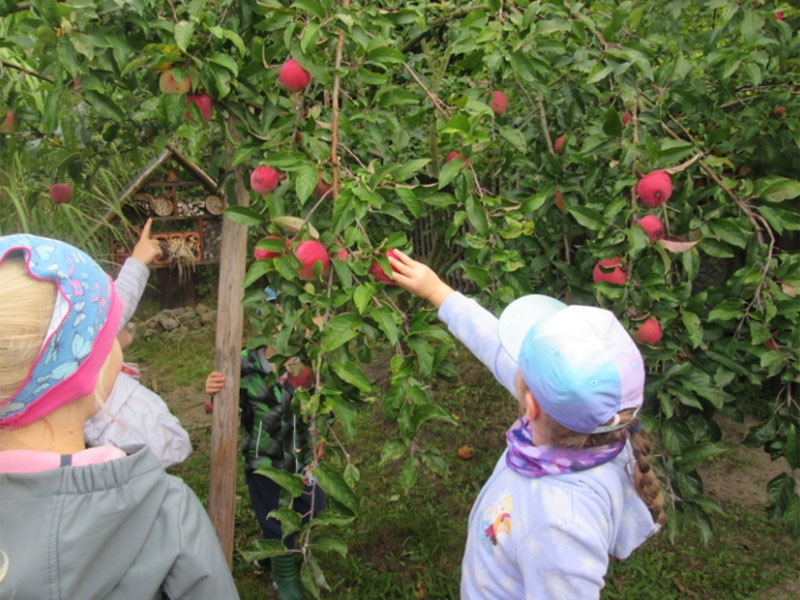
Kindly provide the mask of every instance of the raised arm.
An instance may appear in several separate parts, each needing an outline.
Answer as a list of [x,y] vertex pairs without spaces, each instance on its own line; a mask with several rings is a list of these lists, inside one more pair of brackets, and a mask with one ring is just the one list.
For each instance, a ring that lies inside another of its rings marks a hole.
[[389,259],[394,271],[393,277],[397,284],[407,290],[429,301],[439,309],[438,317],[447,324],[451,333],[469,349],[492,373],[495,377],[512,395],[516,395],[515,378],[518,368],[516,363],[505,351],[500,342],[498,332],[498,319],[475,301],[456,292],[440,279],[432,269],[396,250]]
[[143,228],[139,240],[135,246],[131,255],[124,263],[115,282],[116,290],[123,302],[123,310],[120,322],[120,330],[125,327],[134,313],[144,291],[149,275],[148,265],[157,257],[161,255],[161,248],[158,241],[150,237],[150,230],[152,223],[152,219],[148,219]]

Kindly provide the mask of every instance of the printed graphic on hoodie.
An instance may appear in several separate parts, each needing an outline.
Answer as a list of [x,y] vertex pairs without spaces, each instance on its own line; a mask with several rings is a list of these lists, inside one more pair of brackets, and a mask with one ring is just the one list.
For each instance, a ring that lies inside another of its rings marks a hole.
[[501,498],[498,502],[490,506],[484,513],[481,520],[481,528],[484,533],[484,540],[492,546],[496,546],[501,543],[510,535],[512,528],[512,520],[513,500],[512,496],[507,494]]

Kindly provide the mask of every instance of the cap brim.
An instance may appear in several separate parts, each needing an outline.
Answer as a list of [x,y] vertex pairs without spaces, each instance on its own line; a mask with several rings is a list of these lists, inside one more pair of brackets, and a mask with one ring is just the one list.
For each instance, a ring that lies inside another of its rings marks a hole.
[[529,330],[543,319],[567,307],[567,305],[554,298],[543,295],[533,294],[519,298],[508,305],[499,318],[498,333],[502,346],[512,359],[517,362],[523,342]]

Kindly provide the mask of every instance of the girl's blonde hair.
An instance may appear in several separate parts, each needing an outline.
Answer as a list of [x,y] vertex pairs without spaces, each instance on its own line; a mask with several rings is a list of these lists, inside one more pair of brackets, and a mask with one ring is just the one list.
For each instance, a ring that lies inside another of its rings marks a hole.
[[[606,445],[619,441],[627,433],[630,437],[635,463],[632,476],[635,488],[649,510],[655,522],[662,526],[666,523],[667,517],[664,507],[665,502],[659,482],[648,460],[651,449],[647,434],[639,426],[639,420],[634,415],[634,409],[626,409],[618,413],[621,428],[610,432],[594,434],[581,434],[566,428],[543,412],[544,425],[553,445],[557,446],[580,449]],[[612,425],[612,419],[604,425]]]
[[22,259],[8,258],[0,264],[0,347],[0,404],[5,403],[19,388],[27,376],[31,366],[41,351],[53,311],[57,291],[53,284],[35,279],[29,275]]
[[[0,343],[0,404],[6,402],[19,388],[27,376],[32,365],[41,351],[53,312],[57,291],[52,283],[38,280],[29,275],[22,258],[9,258],[0,263]],[[100,410],[111,391],[104,389],[102,384],[110,367],[108,359],[98,372],[97,383],[94,392],[96,408]]]
[[[604,433],[584,434],[576,432],[560,424],[542,410],[543,425],[553,446],[578,449],[602,446],[620,441],[626,433],[630,437],[635,463],[632,477],[635,488],[649,510],[654,521],[663,527],[666,523],[667,517],[664,507],[665,502],[659,482],[648,460],[651,449],[647,434],[640,427],[633,408],[618,412],[620,429]],[[516,379],[518,398],[522,399],[525,393],[531,393],[521,376]],[[613,418],[603,425],[613,425]]]

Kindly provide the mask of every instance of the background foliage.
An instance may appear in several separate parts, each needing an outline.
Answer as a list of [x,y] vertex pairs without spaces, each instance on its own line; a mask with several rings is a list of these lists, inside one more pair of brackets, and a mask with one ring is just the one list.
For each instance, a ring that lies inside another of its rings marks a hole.
[[[229,202],[235,203],[234,181],[262,163],[274,166],[285,175],[277,191],[229,210],[230,217],[252,226],[257,238],[269,233],[347,248],[349,257],[313,281],[298,280],[294,255],[254,262],[247,274],[249,311],[259,332],[249,345],[275,344],[281,357],[301,356],[312,364],[320,386],[297,396],[297,408],[329,451],[313,472],[331,497],[331,508],[306,526],[289,510],[279,512],[285,531],[301,529],[304,583],[314,594],[328,585],[315,557],[322,551],[347,552],[335,531],[358,515],[358,471],[326,415],[334,415],[346,437],[354,437],[357,412],[368,402],[381,402],[386,417],[397,421],[396,435],[385,442],[380,463],[401,461],[399,487],[413,487],[420,467],[446,476],[446,463],[438,452],[417,441],[417,431],[432,419],[452,420],[431,395],[430,379],[454,372],[448,356],[453,344],[428,310],[367,274],[370,263],[392,247],[408,250],[425,238],[425,260],[472,283],[479,301],[498,309],[520,294],[536,292],[611,308],[632,331],[649,315],[658,318],[665,335],[657,345],[642,347],[649,369],[646,428],[662,438],[660,462],[670,502],[669,534],[674,537],[690,524],[709,536],[708,513],[720,508],[704,494],[697,466],[720,451],[714,413],[755,414],[760,420],[746,441],[787,462],[787,472],[769,483],[770,510],[800,536],[798,380],[800,262],[797,247],[800,152],[800,103],[796,82],[800,66],[800,11],[783,2],[601,1],[352,2],[331,0],[193,1],[177,4],[151,0],[39,0],[28,3],[0,0],[1,116],[12,110],[17,123],[0,137],[0,225],[5,232],[22,228],[90,244],[87,228],[113,204],[114,190],[171,139],[227,186]],[[647,212],[631,191],[639,177],[657,168],[671,168],[674,193],[667,204]],[[167,68],[213,98],[214,118],[206,125],[193,107],[187,120],[186,96],[160,92],[158,78]],[[291,55],[312,74],[311,86],[289,94],[277,81],[278,68]],[[621,286],[591,281],[596,261],[618,256],[624,261],[628,282]],[[648,212],[661,216],[672,244],[652,243],[634,222]],[[377,388],[363,370],[384,347],[391,349],[387,388]],[[73,180],[76,198],[71,205],[51,206],[44,192],[56,180]],[[488,106],[492,90],[504,90],[510,101],[507,113],[497,117]],[[321,199],[313,195],[319,173],[335,187]],[[262,292],[264,275],[281,296],[268,304]],[[296,492],[299,479],[272,473],[289,492]],[[554,139],[565,135],[563,152],[555,152]],[[264,544],[248,556],[278,551]],[[283,243],[262,241],[259,246],[280,250]],[[443,161],[454,150],[467,161]]]

